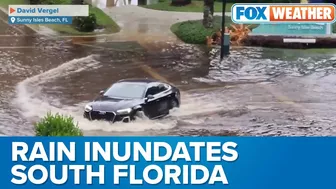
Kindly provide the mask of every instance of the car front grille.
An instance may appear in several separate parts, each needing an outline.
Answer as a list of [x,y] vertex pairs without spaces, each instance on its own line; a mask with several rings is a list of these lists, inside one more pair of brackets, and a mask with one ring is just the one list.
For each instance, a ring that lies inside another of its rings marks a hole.
[[114,122],[116,115],[114,112],[110,112],[96,111],[91,111],[89,116],[91,120],[104,120]]

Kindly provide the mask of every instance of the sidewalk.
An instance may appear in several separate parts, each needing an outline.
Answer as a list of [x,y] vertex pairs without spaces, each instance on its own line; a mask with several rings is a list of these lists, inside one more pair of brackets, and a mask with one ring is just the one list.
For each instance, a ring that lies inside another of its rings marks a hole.
[[[121,28],[121,30],[116,36],[123,38],[125,37],[133,39],[142,40],[169,41],[178,41],[177,37],[171,32],[170,28],[174,23],[191,20],[199,20],[203,19],[203,13],[184,12],[162,11],[150,9],[143,8],[138,6],[130,5],[125,6],[106,8],[102,10],[108,15],[112,17],[112,19],[116,21]],[[215,13],[215,15],[221,15],[221,13]],[[230,16],[230,12],[226,14]]]

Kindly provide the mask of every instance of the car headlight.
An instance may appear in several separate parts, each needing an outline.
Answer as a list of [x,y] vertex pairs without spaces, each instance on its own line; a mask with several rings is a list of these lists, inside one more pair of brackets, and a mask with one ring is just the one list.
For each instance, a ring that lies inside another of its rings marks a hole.
[[128,109],[122,109],[117,111],[118,114],[128,114],[133,110],[130,108],[126,108]]
[[90,105],[86,105],[85,107],[85,111],[88,112],[92,111],[92,107]]

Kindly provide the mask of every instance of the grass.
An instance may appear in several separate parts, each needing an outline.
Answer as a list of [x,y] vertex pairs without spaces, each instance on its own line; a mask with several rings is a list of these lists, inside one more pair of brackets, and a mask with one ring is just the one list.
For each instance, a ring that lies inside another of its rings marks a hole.
[[103,26],[104,26],[106,30],[113,33],[118,32],[120,31],[120,27],[117,24],[111,17],[107,15],[100,9],[96,7],[90,7],[90,13],[94,13],[96,15],[97,19],[97,21],[98,25]]
[[[95,14],[97,19],[97,23],[98,25],[103,27],[105,32],[101,32],[102,34],[111,33],[115,33],[120,31],[120,28],[114,20],[103,12],[101,9],[94,7],[90,6],[89,12]],[[45,25],[48,27],[62,34],[77,35],[92,35],[97,34],[94,32],[81,32],[77,30],[71,25]],[[7,6],[11,4],[27,4],[27,0],[0,0],[0,6],[5,7],[3,8],[8,8]],[[65,4],[71,4],[71,0],[67,0]]]
[[0,6],[4,8],[8,8],[8,5],[22,4],[26,4],[26,1],[24,0],[0,0]]
[[[186,43],[193,44],[205,44],[207,35],[208,36],[210,36],[221,29],[221,25],[222,17],[220,16],[214,16],[214,27],[212,28],[207,28],[203,27],[202,20],[198,20],[188,21],[176,23],[171,26],[171,31],[180,39],[184,42]],[[232,23],[231,17],[226,16],[225,19],[226,26],[230,27]],[[252,29],[258,26],[259,25],[253,25],[249,28]]]
[[[171,6],[171,0],[166,0],[163,2],[159,2],[154,4],[148,5],[143,5],[142,7],[150,9],[166,11],[186,12],[203,12],[203,5],[204,5],[203,1],[192,1],[192,3],[188,5],[184,6],[179,6],[181,7],[175,6]],[[221,12],[222,10],[222,3],[220,2],[215,2],[214,5],[214,12]],[[234,4],[232,3],[227,3],[226,6],[226,12],[231,12],[231,6]]]
[[[89,12],[95,14],[97,19],[97,23],[99,26],[103,26],[105,30],[101,33],[115,33],[120,31],[120,28],[114,20],[113,20],[100,9],[95,7],[90,6],[90,8]],[[97,33],[91,32],[80,32],[70,25],[48,25],[48,27],[63,34],[83,35],[92,35]]]

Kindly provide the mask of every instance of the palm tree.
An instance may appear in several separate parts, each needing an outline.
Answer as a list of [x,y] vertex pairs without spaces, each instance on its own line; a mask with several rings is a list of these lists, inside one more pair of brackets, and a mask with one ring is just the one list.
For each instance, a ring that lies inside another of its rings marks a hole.
[[213,22],[214,6],[214,0],[204,0],[204,4],[203,21],[203,26],[207,28],[212,28],[213,26]]
[[84,0],[73,0],[71,1],[72,3],[70,4],[79,5],[80,5],[84,3]]

